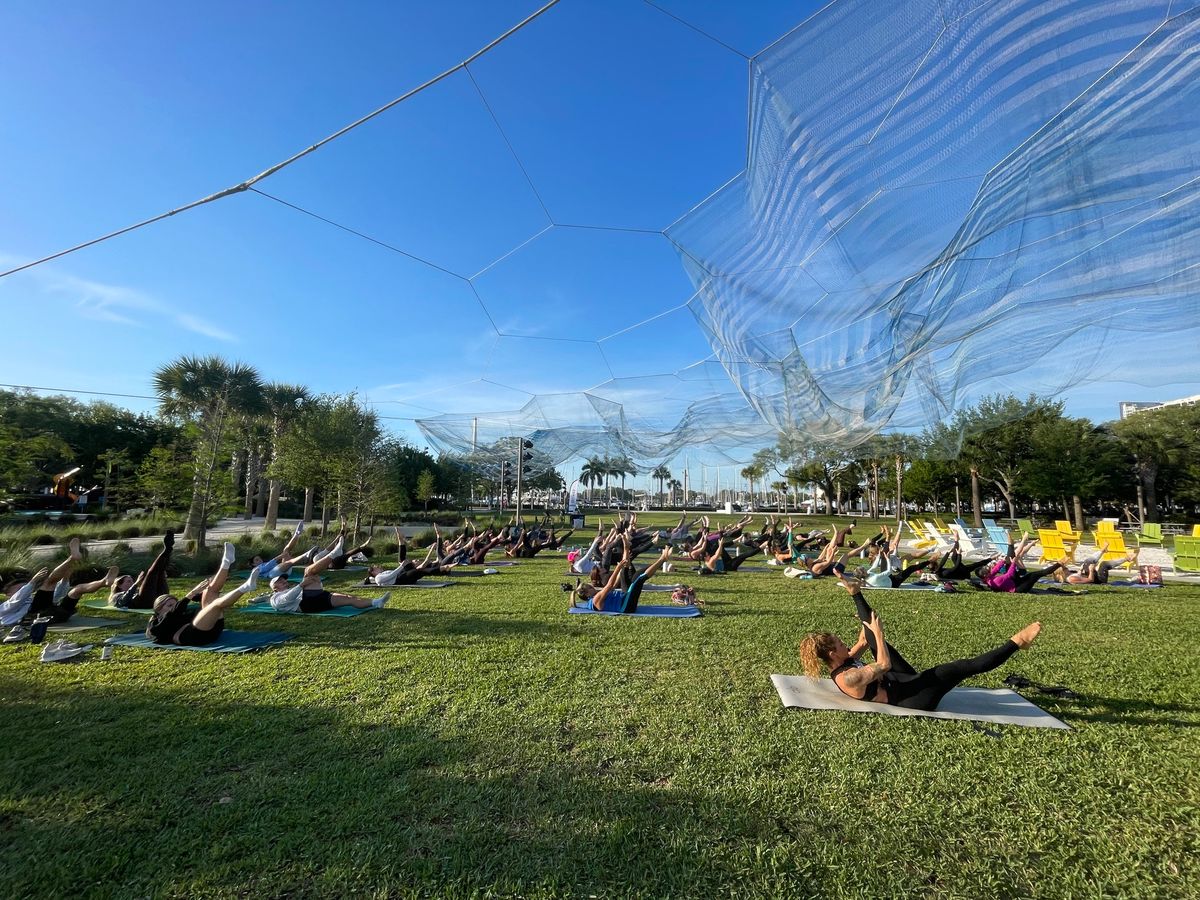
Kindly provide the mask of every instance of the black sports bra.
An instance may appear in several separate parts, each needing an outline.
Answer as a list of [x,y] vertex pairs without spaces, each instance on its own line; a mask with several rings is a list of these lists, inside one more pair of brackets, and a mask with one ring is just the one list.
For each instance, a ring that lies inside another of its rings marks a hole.
[[[848,696],[852,696],[837,682],[836,677],[839,673],[846,669],[853,668],[860,668],[865,667],[863,663],[856,661],[849,661],[834,669],[831,673],[831,677],[840,690]],[[853,699],[861,699],[865,701],[873,701],[877,693],[879,681],[872,681],[867,687],[863,697]]]

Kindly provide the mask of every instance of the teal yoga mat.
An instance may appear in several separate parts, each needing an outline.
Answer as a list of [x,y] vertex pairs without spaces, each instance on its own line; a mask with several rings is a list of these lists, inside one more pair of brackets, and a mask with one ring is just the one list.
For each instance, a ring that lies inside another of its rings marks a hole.
[[200,647],[156,644],[142,633],[126,634],[107,639],[106,644],[146,649],[177,650],[225,653],[243,653],[281,644],[293,637],[293,635],[280,632],[252,632],[224,631],[216,643]]
[[702,612],[698,607],[690,606],[639,606],[635,613],[622,613],[614,611],[598,611],[575,606],[567,611],[571,614],[582,615],[659,617],[666,618],[692,618],[701,616]]
[[276,609],[270,605],[269,601],[262,601],[243,606],[233,608],[239,612],[268,614],[333,617],[349,617],[372,611],[370,608],[359,608],[351,606],[336,607],[331,610],[314,613],[303,613],[298,610],[294,612],[287,612]]
[[144,615],[149,616],[154,612],[150,609],[130,608],[121,608],[108,605],[106,601],[100,600],[86,600],[81,605],[90,609],[105,610],[115,612]]

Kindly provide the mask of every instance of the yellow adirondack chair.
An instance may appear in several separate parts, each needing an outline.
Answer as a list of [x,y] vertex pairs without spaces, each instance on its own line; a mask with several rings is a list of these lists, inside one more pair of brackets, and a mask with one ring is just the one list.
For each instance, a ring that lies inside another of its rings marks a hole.
[[1118,532],[1110,533],[1097,532],[1097,544],[1107,543],[1108,547],[1102,555],[1102,561],[1113,562],[1121,560],[1125,568],[1132,569],[1132,563],[1126,559],[1127,548],[1122,534]]
[[937,546],[938,542],[925,536],[919,526],[916,526],[911,523],[906,523],[912,532],[914,537],[911,543],[915,549],[922,550],[932,548]]
[[1192,535],[1193,538],[1200,538],[1200,524],[1198,524],[1193,526]]
[[949,526],[941,519],[935,517],[932,521],[938,532],[944,536],[952,536],[953,533]]
[[1065,558],[1071,562],[1075,562],[1075,554],[1076,544],[1065,540],[1063,534],[1057,530],[1045,529],[1037,529],[1042,549],[1042,559],[1055,562]]
[[1074,531],[1070,522],[1063,520],[1055,520],[1055,529],[1063,536],[1064,541],[1069,541],[1078,543],[1083,533]]

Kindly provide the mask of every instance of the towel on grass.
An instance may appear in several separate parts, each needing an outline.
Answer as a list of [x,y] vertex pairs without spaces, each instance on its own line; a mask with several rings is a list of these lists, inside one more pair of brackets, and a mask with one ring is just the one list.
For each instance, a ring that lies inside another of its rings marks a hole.
[[622,613],[614,611],[600,611],[578,607],[569,608],[569,613],[580,615],[585,614],[609,616],[636,616],[674,618],[690,618],[702,616],[702,611],[696,606],[639,606],[634,613]]
[[149,649],[176,650],[227,653],[243,653],[280,644],[290,639],[293,635],[280,632],[243,632],[226,630],[216,643],[201,647],[157,644],[140,632],[114,637],[107,640],[107,644]]
[[785,707],[879,714],[904,717],[911,716],[967,720],[1041,728],[1070,729],[1067,725],[1011,690],[970,687],[957,687],[948,692],[936,711],[925,711],[854,699],[843,693],[831,679],[816,679],[803,676],[772,674],[771,679]]

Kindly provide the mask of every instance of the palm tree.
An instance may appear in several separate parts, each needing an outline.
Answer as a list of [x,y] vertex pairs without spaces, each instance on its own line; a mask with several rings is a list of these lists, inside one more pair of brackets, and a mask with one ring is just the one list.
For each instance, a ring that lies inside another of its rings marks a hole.
[[754,484],[756,480],[760,480],[765,474],[765,466],[758,463],[751,463],[740,471],[740,475],[748,480],[749,484],[750,500],[751,509],[754,505]]
[[663,482],[673,478],[669,469],[665,464],[659,464],[651,473],[651,477],[657,480],[659,484],[659,503],[661,506],[664,502],[663,497]]
[[217,356],[199,357],[183,356],[157,369],[154,374],[154,389],[158,398],[160,414],[174,419],[189,421],[196,426],[199,437],[196,445],[193,493],[183,536],[183,540],[195,540],[199,549],[204,548],[206,518],[212,501],[213,475],[222,451],[222,444],[230,418],[239,414],[254,413],[262,409],[262,382],[254,367],[239,363],[229,363]]
[[779,511],[785,515],[787,511],[787,493],[789,486],[787,481],[775,481],[770,486],[772,490],[776,491],[779,505]]
[[625,484],[626,477],[631,475],[636,476],[638,472],[637,468],[628,457],[622,456],[612,462],[612,474],[621,477],[621,482],[622,500],[625,502],[626,491]]
[[672,478],[667,481],[667,486],[671,491],[671,501],[672,505],[675,505],[675,493],[682,488],[682,482],[676,479]]
[[263,387],[263,397],[266,408],[271,420],[271,438],[270,461],[267,467],[268,471],[272,476],[270,480],[270,493],[264,521],[263,531],[273,531],[277,525],[278,509],[282,481],[269,471],[278,457],[280,439],[296,418],[303,406],[309,399],[309,392],[305,386],[273,382]]
[[601,483],[606,477],[606,467],[604,462],[598,458],[592,457],[587,460],[581,469],[579,481],[588,487],[588,503],[592,504],[592,486]]

